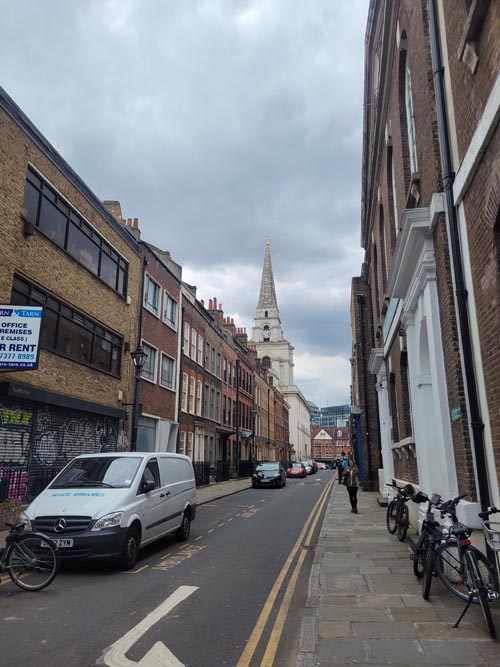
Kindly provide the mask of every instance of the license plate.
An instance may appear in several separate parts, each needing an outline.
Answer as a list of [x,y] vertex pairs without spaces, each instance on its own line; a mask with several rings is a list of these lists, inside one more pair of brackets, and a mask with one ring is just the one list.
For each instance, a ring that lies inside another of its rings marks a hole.
[[53,540],[59,549],[60,548],[69,548],[73,547],[73,539],[64,539],[58,538],[60,539],[55,539]]

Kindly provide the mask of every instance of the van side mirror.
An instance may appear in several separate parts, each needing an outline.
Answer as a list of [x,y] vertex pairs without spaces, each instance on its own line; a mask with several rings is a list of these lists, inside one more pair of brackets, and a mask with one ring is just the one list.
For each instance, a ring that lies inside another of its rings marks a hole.
[[153,490],[154,490],[155,486],[155,485],[154,481],[150,480],[143,480],[141,487],[141,493],[148,493]]

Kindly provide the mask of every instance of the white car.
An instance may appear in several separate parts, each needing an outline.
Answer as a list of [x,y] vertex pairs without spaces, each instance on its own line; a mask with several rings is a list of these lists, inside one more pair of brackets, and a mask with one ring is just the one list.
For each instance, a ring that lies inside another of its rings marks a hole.
[[189,457],[171,453],[131,452],[114,452],[82,455],[72,460],[34,500],[20,517],[29,527],[52,538],[58,546],[61,558],[107,559],[117,561],[122,570],[135,566],[140,548],[170,533],[175,533],[179,540],[189,539],[190,525],[196,514],[196,485],[192,463]]

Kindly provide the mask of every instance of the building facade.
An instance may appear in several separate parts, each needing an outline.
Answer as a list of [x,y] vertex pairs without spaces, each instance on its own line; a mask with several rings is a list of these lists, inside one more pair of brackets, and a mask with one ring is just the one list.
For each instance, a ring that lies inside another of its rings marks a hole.
[[311,424],[317,426],[321,426],[329,428],[336,427],[336,426],[343,427],[347,426],[349,422],[351,413],[349,404],[334,406],[327,406],[320,408],[308,400],[311,416]]
[[[362,197],[362,244],[366,254],[362,275],[353,282],[352,314],[354,338],[353,403],[365,420],[367,432],[380,436],[382,482],[393,477],[419,485],[424,491],[449,497],[468,492],[460,510],[464,521],[474,526],[479,507],[499,503],[499,458],[498,440],[500,400],[497,378],[496,308],[499,282],[500,174],[498,117],[500,105],[499,3],[430,1],[393,3],[373,0],[370,5],[366,39],[365,102]],[[371,374],[365,404],[376,398],[380,422],[363,403],[361,384]],[[362,315],[356,295],[362,295],[366,307]]]
[[138,343],[137,318],[140,305],[141,259],[139,245],[129,230],[116,221],[95,195],[35,127],[4,91],[0,88],[0,175],[3,193],[0,203],[0,223],[2,230],[2,245],[0,251],[0,302],[4,305],[41,306],[43,310],[37,369],[2,372],[0,384],[0,476],[10,480],[8,498],[21,500],[35,496],[67,462],[80,453],[129,448],[130,421],[124,404],[133,392],[133,364],[129,353]]

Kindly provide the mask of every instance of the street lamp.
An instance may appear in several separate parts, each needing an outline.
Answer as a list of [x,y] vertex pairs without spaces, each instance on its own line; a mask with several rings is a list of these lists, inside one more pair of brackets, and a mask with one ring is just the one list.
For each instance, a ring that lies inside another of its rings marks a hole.
[[144,350],[141,344],[139,344],[136,349],[130,353],[135,367],[135,379],[134,394],[132,418],[132,436],[131,451],[136,451],[137,441],[138,419],[139,390],[140,386],[141,372],[149,355]]

